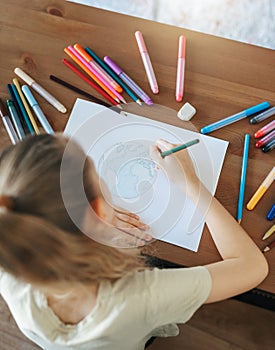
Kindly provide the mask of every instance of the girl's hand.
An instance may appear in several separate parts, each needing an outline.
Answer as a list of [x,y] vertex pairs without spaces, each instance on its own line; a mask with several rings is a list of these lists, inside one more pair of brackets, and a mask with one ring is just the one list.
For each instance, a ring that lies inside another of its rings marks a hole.
[[197,176],[194,167],[193,163],[190,157],[187,149],[179,151],[163,158],[161,155],[161,152],[166,151],[175,147],[179,146],[179,144],[173,144],[161,139],[156,142],[156,143],[151,150],[151,157],[158,167],[160,167],[163,171],[167,173],[169,179],[186,192],[187,194],[191,191],[197,191],[200,185],[200,181]]
[[128,239],[135,239],[138,246],[143,246],[154,238],[149,234],[150,226],[149,226],[141,221],[138,215],[121,209],[114,209],[114,213],[112,221],[110,223],[120,230],[133,237]]
[[93,201],[92,206],[95,211],[100,218],[108,224],[118,229],[121,233],[116,233],[116,238],[120,241],[122,245],[125,244],[125,246],[142,246],[151,241],[153,238],[149,233],[150,227],[141,221],[138,215],[125,210],[119,208],[115,208],[108,204],[102,197],[98,197],[97,199]]

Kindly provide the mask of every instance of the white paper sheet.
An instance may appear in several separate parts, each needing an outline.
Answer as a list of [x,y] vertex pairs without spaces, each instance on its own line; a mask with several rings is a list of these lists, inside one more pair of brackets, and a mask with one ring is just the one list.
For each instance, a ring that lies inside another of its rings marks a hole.
[[199,137],[200,142],[188,149],[194,163],[197,175],[214,196],[226,152],[228,142],[139,116],[128,113],[126,117],[104,107],[88,101],[77,99],[66,127],[64,133],[76,140],[93,160],[99,174],[107,183],[111,191],[114,203],[118,206],[137,213],[143,221],[151,226],[153,237],[197,252],[204,225],[203,215],[197,211],[195,206],[175,185],[170,182],[165,173],[155,167],[149,156],[149,148],[157,139],[161,138],[174,143],[184,143]]

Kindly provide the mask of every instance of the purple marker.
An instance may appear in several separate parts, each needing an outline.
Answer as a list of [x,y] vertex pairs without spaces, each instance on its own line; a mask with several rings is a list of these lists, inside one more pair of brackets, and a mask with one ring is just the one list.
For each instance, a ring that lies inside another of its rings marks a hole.
[[104,60],[109,67],[129,86],[147,105],[152,105],[153,103],[151,99],[135,82],[124,72],[122,70],[117,64],[112,61],[110,57],[106,56],[105,55]]

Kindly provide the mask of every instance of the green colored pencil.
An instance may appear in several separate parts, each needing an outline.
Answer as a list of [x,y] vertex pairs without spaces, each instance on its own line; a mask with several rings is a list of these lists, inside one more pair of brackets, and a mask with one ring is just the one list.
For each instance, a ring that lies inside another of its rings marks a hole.
[[186,143],[171,149],[160,153],[163,158],[171,154],[175,153],[179,151],[187,148],[195,144],[199,143],[199,139],[195,139]]

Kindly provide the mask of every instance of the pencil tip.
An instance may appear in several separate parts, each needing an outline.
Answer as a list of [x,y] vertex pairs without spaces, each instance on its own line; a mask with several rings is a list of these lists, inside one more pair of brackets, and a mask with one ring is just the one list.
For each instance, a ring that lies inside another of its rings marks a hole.
[[268,252],[270,249],[268,246],[264,248],[263,252]]
[[241,223],[241,219],[239,219],[237,220],[240,225]]
[[125,105],[127,103],[125,99],[123,98],[121,98],[121,100]]
[[139,104],[141,106],[142,106],[142,102],[138,99],[137,98],[136,103]]

